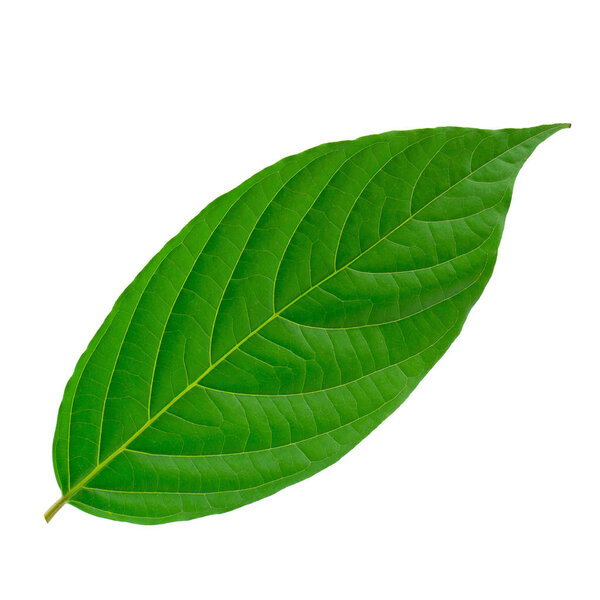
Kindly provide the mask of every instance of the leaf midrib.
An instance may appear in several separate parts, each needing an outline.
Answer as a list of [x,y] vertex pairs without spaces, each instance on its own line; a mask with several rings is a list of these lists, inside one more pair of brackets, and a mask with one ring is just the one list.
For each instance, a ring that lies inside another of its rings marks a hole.
[[[152,417],[132,436],[93,469],[75,485],[56,503],[61,505],[67,502],[108,464],[126,449],[136,439],[168,410],[220,364],[252,337],[301,299],[354,263],[409,222],[433,203],[476,173],[509,152],[533,139],[550,131],[559,130],[565,126],[560,125],[539,132],[512,146],[469,173],[432,199],[394,228],[343,266],[335,269],[332,273],[315,284],[272,315],[208,367],[205,371],[178,394]],[[448,140],[438,152],[442,150],[450,140]]]

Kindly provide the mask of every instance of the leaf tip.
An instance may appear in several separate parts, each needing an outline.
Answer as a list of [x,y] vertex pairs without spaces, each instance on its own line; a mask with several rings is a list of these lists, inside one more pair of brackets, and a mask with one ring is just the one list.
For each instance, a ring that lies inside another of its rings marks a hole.
[[551,129],[555,131],[559,131],[558,130],[571,128],[571,124],[572,123],[568,122],[559,123],[561,122],[558,123],[548,124],[540,126],[546,129]]

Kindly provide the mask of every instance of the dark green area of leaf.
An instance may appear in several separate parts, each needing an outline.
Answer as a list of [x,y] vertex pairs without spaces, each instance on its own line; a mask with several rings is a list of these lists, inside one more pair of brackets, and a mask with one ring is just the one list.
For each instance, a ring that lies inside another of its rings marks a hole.
[[140,523],[162,523],[227,511],[264,497],[310,476],[339,459],[399,406],[452,343],[491,275],[517,172],[539,143],[566,125],[558,124],[525,129],[485,130],[452,127],[388,133],[319,146],[276,163],[210,204],[154,257],[122,295],[76,366],[60,408],[54,443],[54,466],[63,497],[48,513],[49,519],[66,501],[95,515]]

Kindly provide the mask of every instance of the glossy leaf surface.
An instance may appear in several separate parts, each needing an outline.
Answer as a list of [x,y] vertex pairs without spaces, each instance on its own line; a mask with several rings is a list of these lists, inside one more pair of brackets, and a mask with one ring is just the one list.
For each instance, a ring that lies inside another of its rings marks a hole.
[[521,166],[539,143],[566,125],[560,124],[525,129],[492,131],[450,127],[389,133],[320,146],[276,163],[210,204],[151,260],[120,298],[76,366],[60,408],[53,449],[56,474],[63,496],[46,518],[67,502],[98,516],[149,524],[197,517],[226,511],[260,499],[309,476],[338,460],[397,408],[452,343],[491,275],[515,178]]

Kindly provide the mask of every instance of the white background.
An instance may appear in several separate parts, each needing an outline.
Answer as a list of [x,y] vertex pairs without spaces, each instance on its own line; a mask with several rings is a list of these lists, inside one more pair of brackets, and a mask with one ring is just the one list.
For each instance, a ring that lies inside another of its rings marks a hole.
[[[0,210],[2,415],[0,421],[2,575],[0,593],[5,598],[193,598],[572,599],[600,599],[600,428],[598,283],[599,173],[598,21],[592,1],[289,2],[19,1],[3,1],[0,16]],[[316,476],[260,502],[225,515],[162,526],[144,527],[95,518],[67,505],[48,526],[41,515],[59,495],[51,464],[51,440],[63,389],[78,357],[122,290],[160,246],[214,198],[273,161],[319,143],[390,130],[435,126],[517,127],[564,121],[574,123],[538,148],[518,178],[495,273],[458,341],[402,407],[342,461]]]

